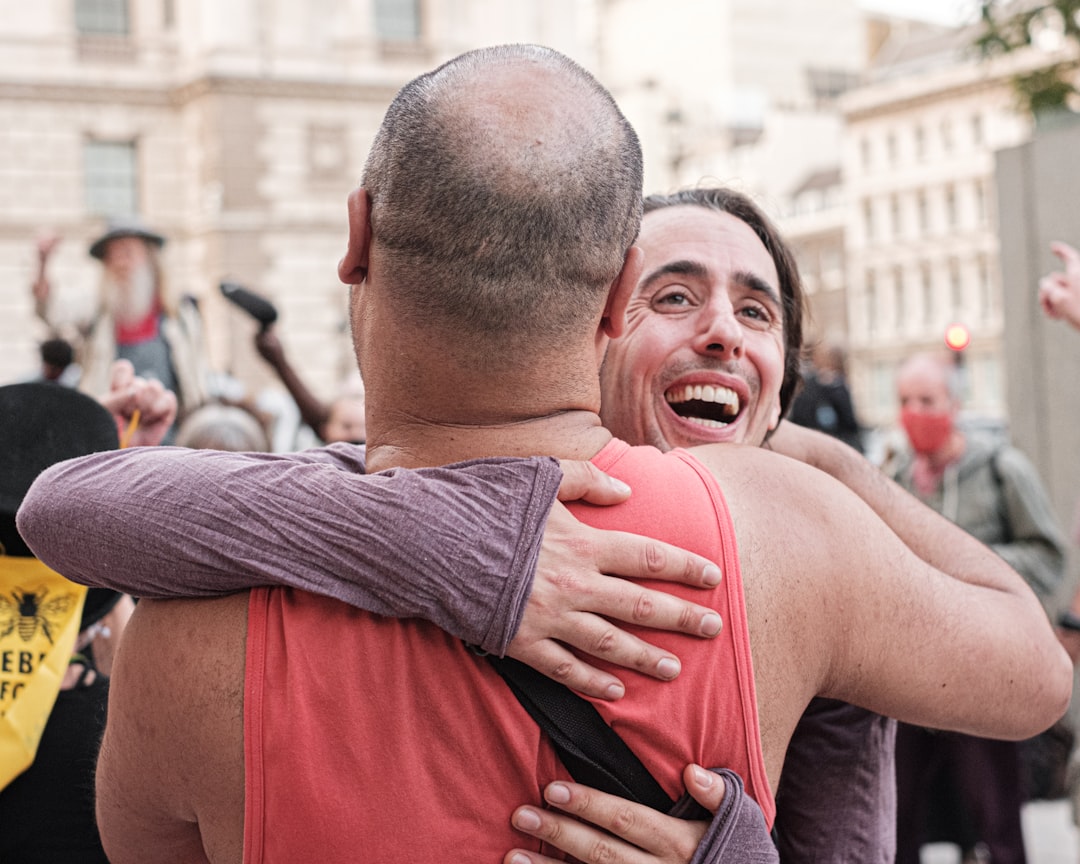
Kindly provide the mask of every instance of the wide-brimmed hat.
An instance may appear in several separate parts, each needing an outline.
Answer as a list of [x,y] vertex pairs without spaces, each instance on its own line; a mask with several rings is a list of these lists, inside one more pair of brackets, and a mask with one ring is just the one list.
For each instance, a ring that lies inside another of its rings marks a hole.
[[89,254],[102,261],[108,243],[115,239],[126,237],[137,237],[160,248],[165,244],[165,237],[152,230],[136,219],[115,219],[110,221],[104,234],[94,241],[89,248]]

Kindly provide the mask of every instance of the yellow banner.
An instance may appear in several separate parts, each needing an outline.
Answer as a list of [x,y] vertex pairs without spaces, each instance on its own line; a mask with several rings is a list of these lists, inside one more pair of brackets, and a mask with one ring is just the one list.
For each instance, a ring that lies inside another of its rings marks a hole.
[[69,581],[33,557],[0,556],[0,789],[32,764],[45,725],[56,699],[75,646],[87,589]]

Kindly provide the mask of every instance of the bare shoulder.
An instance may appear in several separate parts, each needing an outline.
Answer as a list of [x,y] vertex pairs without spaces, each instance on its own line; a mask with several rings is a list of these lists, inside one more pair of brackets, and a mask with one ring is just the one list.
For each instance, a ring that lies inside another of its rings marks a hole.
[[835,628],[829,625],[833,606],[827,592],[829,559],[823,539],[829,536],[829,503],[836,491],[832,479],[802,463],[756,447],[723,444],[692,449],[692,454],[714,474],[724,495],[734,525],[747,612],[764,755],[770,776],[777,779],[790,735],[810,699],[825,690],[835,659]]
[[243,758],[243,692],[248,593],[209,600],[141,601],[132,617],[118,650],[112,678],[108,722],[98,767],[98,818],[106,850],[112,861],[241,861],[244,789]]
[[[949,566],[946,572],[918,555],[852,490],[824,472],[777,454],[723,445],[693,452],[717,477],[732,513],[744,579],[756,679],[764,681],[763,717],[771,698],[784,708],[790,703],[785,686],[803,697],[809,680],[819,695],[839,698],[903,721],[990,737],[1028,738],[1057,719],[1069,682],[1059,649],[1040,606],[1021,578],[995,554],[927,510],[926,531],[934,530],[937,543],[962,550],[949,556],[933,548],[924,553]],[[915,514],[907,532],[920,532],[920,517]],[[996,693],[993,709],[986,708],[986,692]]]

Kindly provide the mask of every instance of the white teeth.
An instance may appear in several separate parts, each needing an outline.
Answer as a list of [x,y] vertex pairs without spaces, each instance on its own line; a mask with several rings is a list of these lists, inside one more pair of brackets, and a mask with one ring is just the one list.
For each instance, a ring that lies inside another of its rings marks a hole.
[[729,424],[708,419],[689,416],[683,418],[691,422],[709,428],[724,428]]
[[739,406],[739,400],[737,394],[732,389],[720,386],[700,385],[685,385],[681,388],[671,388],[665,394],[666,402],[675,404],[694,400],[733,406],[737,413]]

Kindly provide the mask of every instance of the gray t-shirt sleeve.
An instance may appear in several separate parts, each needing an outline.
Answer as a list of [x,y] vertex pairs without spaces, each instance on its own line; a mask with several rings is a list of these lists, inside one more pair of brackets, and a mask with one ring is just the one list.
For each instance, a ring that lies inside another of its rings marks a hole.
[[363,450],[346,444],[293,454],[245,454],[157,447],[96,454],[52,466],[37,479],[18,514],[18,528],[33,552],[49,566],[77,582],[147,597],[213,596],[259,585],[291,586],[333,597],[379,614],[428,619],[455,636],[501,656],[518,628],[530,590],[546,520],[562,477],[554,459],[485,459],[446,467],[363,475]]

